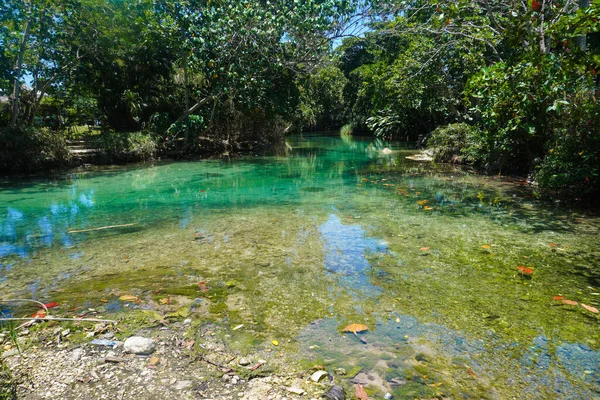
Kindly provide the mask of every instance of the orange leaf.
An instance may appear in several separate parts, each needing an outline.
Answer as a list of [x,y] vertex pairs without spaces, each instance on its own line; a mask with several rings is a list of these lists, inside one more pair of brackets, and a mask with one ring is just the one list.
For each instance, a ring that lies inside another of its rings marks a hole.
[[430,247],[423,247],[419,249],[422,251],[426,251],[430,250]]
[[38,310],[34,315],[33,313],[32,318],[45,318],[46,316],[46,314],[44,310]]
[[492,247],[488,245],[482,245],[481,248],[485,249],[489,249]]
[[556,247],[559,245],[555,243],[551,243],[547,245],[550,247]]
[[553,299],[555,301],[559,301],[564,299],[564,296],[554,296]]
[[166,305],[171,304],[171,302],[170,298],[161,298],[160,301],[161,304]]
[[533,273],[533,269],[522,266],[518,266],[518,270],[524,275],[531,275]]
[[428,210],[433,210],[433,207],[425,206],[424,205],[424,210],[430,211]]
[[564,299],[561,300],[563,304],[571,305],[575,305],[574,306],[578,305],[578,302],[570,300]]
[[467,370],[468,374],[474,378],[477,378],[477,376],[473,369],[467,366]]
[[596,314],[600,311],[598,309],[581,303],[581,306],[587,310],[593,313],[597,313]]
[[361,384],[356,384],[355,392],[355,396],[360,400],[368,400],[368,395],[365,390],[362,386]]
[[204,281],[200,282],[199,281],[198,285],[200,289],[203,293],[208,293],[210,290]]
[[421,200],[416,203],[419,205],[426,205],[428,202],[428,200]]
[[366,325],[362,324],[358,324],[354,323],[355,324],[352,324],[343,329],[342,332],[346,332],[357,333],[363,332],[369,330],[369,329]]

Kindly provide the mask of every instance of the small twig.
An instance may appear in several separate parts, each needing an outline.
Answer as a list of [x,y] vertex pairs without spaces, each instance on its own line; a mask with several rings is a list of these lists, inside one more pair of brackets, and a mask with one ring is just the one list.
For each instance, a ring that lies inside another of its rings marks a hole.
[[10,318],[0,318],[0,321],[20,321],[18,320],[25,321],[41,321],[43,320],[50,321],[54,320],[59,321],[74,321],[97,322],[105,322],[117,324],[117,321],[113,320],[102,319],[84,318],[58,318],[50,316],[40,317]]
[[202,360],[208,363],[209,364],[219,368],[224,372],[228,373],[229,372],[234,372],[235,370],[229,367],[224,366],[217,363],[213,362],[205,357],[204,356],[200,356],[200,360]]
[[109,229],[116,228],[132,226],[137,225],[137,223],[128,223],[130,224],[113,225],[109,226],[105,226],[93,228],[78,230],[71,230],[66,233],[70,233],[68,234],[76,233],[80,233],[94,231]]
[[358,336],[357,332],[355,331],[353,331],[353,333],[363,344],[367,344],[367,341],[364,339]]
[[48,313],[48,309],[47,309],[46,305],[38,301],[30,299],[8,299],[6,300],[0,299],[0,303],[17,302],[31,302],[35,303],[39,305],[45,310],[46,314]]

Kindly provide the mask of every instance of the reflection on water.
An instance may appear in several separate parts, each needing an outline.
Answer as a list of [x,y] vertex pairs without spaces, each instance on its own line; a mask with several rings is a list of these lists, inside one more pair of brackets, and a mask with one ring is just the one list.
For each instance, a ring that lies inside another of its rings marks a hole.
[[[439,396],[509,398],[525,392],[525,397],[593,398],[600,389],[598,317],[579,306],[570,306],[552,300],[555,295],[600,308],[600,218],[587,214],[561,209],[538,200],[522,182],[498,177],[480,177],[458,167],[413,163],[403,158],[410,153],[391,143],[313,135],[292,137],[282,156],[245,157],[237,160],[166,163],[84,170],[50,178],[7,181],[0,184],[0,290],[3,296],[66,303],[65,309],[87,307],[109,312],[121,312],[117,293],[134,294],[143,300],[137,309],[158,308],[156,292],[200,302],[219,323],[245,324],[245,331],[259,341],[274,337],[294,339],[309,357],[321,357],[345,368],[373,370],[383,388],[408,398],[429,398]],[[338,332],[346,322],[369,324],[368,346]],[[517,265],[534,269],[531,277],[519,275]],[[197,281],[208,281],[209,295],[198,291]],[[390,383],[393,378],[405,381],[404,385]],[[382,154],[385,147],[393,149],[392,154]]]
[[340,286],[352,293],[356,301],[365,296],[374,297],[381,293],[381,289],[371,284],[369,277],[371,266],[366,255],[386,252],[386,246],[374,239],[365,237],[363,229],[358,225],[343,225],[339,217],[331,213],[328,220],[318,228],[324,240],[325,255],[324,266],[326,270],[336,276]]

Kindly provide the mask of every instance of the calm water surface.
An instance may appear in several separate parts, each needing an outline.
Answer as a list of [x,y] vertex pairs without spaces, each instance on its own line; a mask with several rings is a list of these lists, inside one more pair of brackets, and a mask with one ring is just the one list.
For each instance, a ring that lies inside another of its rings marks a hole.
[[[276,350],[298,362],[321,363],[331,370],[342,368],[375,391],[382,395],[388,391],[400,398],[530,398],[583,399],[600,398],[600,334],[598,316],[580,305],[600,308],[600,219],[536,200],[531,191],[520,182],[498,177],[480,177],[455,167],[415,163],[405,159],[406,150],[383,156],[381,143],[315,135],[291,137],[288,155],[225,160],[141,165],[72,172],[50,178],[0,182],[0,297],[59,301],[61,310],[95,308],[105,315],[133,309],[165,313],[183,307],[228,329],[245,324],[223,339],[243,353],[269,346],[273,338],[282,343]],[[349,323],[365,323],[371,330],[360,335],[368,344],[340,331]],[[141,304],[125,306],[117,297],[130,293],[142,299]],[[555,295],[580,303],[576,306],[563,304]],[[529,276],[519,271],[520,266],[534,270]],[[203,281],[210,291],[204,293],[197,284]],[[160,303],[169,297],[171,305]]]

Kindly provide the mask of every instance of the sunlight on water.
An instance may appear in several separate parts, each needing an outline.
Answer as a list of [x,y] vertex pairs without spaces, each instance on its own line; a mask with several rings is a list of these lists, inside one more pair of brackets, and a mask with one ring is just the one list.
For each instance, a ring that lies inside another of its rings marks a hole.
[[[479,176],[458,167],[413,163],[404,159],[410,152],[377,142],[312,135],[290,138],[291,151],[286,155],[89,169],[41,178],[7,180],[0,183],[0,288],[3,298],[31,297],[43,301],[57,301],[69,308],[92,307],[108,313],[125,311],[117,296],[131,293],[143,300],[127,309],[170,311],[186,305],[207,320],[230,327],[245,323],[247,330],[231,333],[231,344],[247,351],[241,343],[259,346],[275,337],[290,340],[289,360],[321,360],[332,368],[342,368],[375,387],[409,398],[443,396],[458,398],[593,398],[600,393],[600,334],[597,314],[552,299],[556,296],[600,308],[599,218],[537,200],[530,188],[518,180]],[[340,330],[349,323],[367,323],[366,344]],[[158,300],[170,295],[174,303],[166,307]],[[383,145],[396,149],[392,155],[382,155]],[[204,281],[211,290],[205,294],[197,286]],[[534,271],[528,276],[518,270],[519,265]]]

